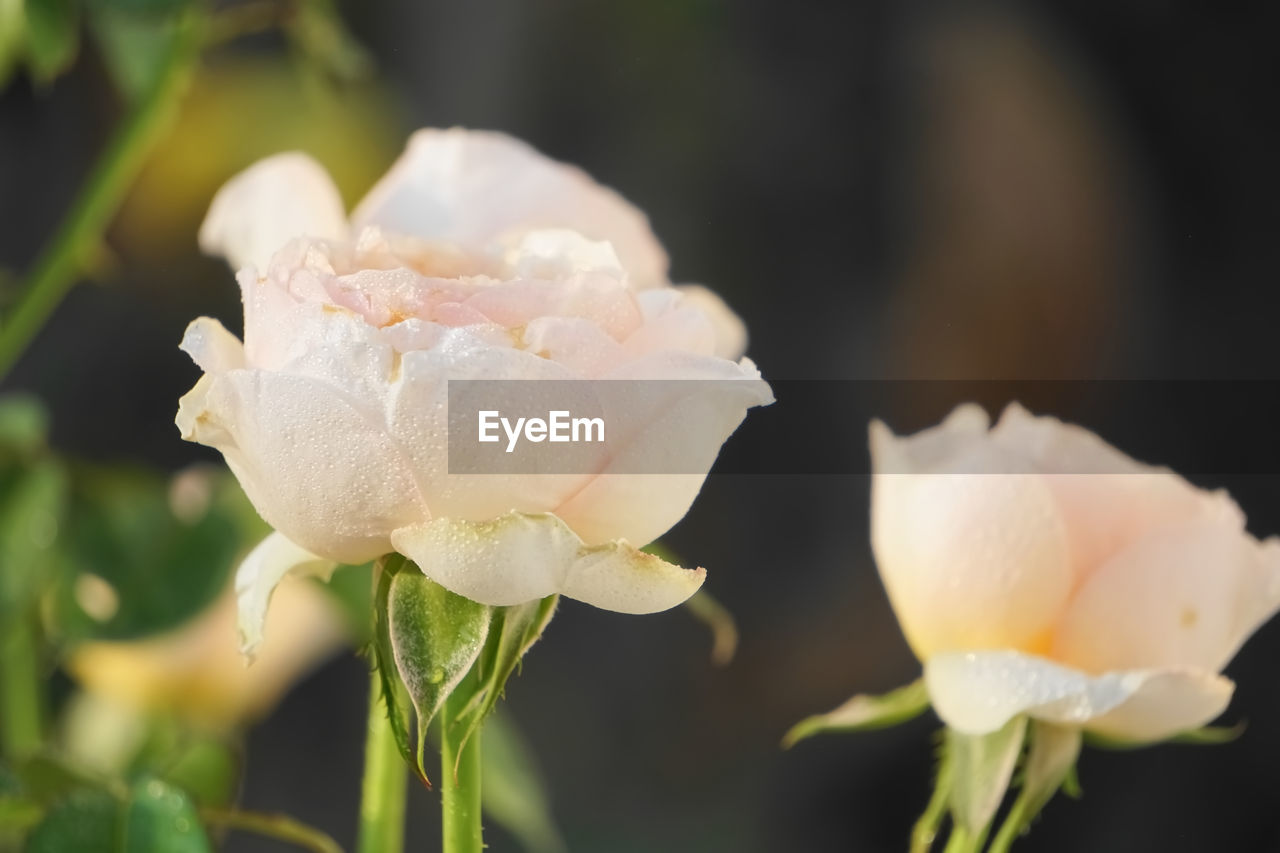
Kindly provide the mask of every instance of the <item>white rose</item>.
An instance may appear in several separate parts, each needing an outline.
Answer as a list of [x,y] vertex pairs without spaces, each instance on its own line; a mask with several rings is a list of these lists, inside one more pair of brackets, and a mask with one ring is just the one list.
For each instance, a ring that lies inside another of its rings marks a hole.
[[1219,673],[1251,633],[1280,607],[1280,541],[1259,542],[1245,531],[1243,513],[1225,493],[1199,490],[1169,470],[1136,463],[1086,430],[1011,405],[992,429],[983,410],[968,404],[955,410],[941,425],[907,438],[896,437],[880,422],[871,424],[873,552],[893,606],[914,651],[925,664],[925,682],[935,709],[949,726],[968,735],[994,732],[1016,715],[1085,728],[1113,738],[1150,742],[1205,724],[1226,708],[1234,685]]
[[[679,604],[702,584],[703,570],[687,571],[635,551],[681,519],[699,490],[717,450],[751,407],[773,401],[755,366],[740,354],[746,338],[739,321],[710,290],[669,286],[664,255],[640,211],[578,170],[547,159],[524,144],[500,134],[425,130],[414,135],[406,152],[347,220],[333,183],[320,166],[300,153],[269,157],[230,181],[217,195],[201,232],[202,246],[237,265],[245,309],[244,344],[209,317],[193,321],[181,345],[207,374],[181,402],[177,422],[185,438],[220,449],[257,509],[277,531],[240,570],[238,581],[250,623],[258,619],[275,580],[296,563],[362,562],[395,550],[416,561],[429,578],[482,604],[511,605],[558,593],[622,612],[651,612]],[[447,383],[450,379],[674,379],[743,380],[712,399],[678,394],[678,382],[623,446],[607,443],[602,466],[595,473],[524,476],[450,475],[446,466]],[[634,474],[634,455],[680,441],[701,441],[711,448],[702,471],[658,476]]]

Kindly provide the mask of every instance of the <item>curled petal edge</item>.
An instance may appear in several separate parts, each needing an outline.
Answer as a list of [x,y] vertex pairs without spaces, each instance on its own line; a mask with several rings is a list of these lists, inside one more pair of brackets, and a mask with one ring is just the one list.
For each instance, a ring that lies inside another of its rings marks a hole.
[[264,623],[272,594],[279,583],[288,575],[329,577],[337,566],[336,562],[326,560],[299,546],[280,533],[273,532],[252,549],[237,569],[235,579],[235,591],[237,602],[237,618],[241,652],[251,660],[264,639]]
[[980,735],[996,731],[1018,714],[1051,723],[1082,728],[1107,737],[1133,742],[1156,742],[1204,725],[1226,710],[1235,685],[1220,674],[1199,670],[1177,669],[1128,670],[1093,675],[1021,652],[1000,650],[996,651],[956,652],[935,655],[925,664],[925,683],[935,710],[949,727],[965,734]]
[[683,569],[620,540],[590,547],[556,515],[510,512],[491,520],[480,522],[441,518],[395,530],[390,538],[397,551],[415,562],[429,578],[455,593],[489,606],[514,606],[557,594],[611,611],[634,614],[661,612],[684,602],[698,590],[706,577],[704,568]]

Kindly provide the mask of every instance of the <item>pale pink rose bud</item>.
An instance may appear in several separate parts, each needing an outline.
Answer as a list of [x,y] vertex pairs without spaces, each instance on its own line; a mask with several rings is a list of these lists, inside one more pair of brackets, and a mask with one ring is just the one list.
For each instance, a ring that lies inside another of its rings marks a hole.
[[880,422],[871,424],[873,549],[884,584],[910,644],[925,665],[925,680],[934,708],[949,726],[967,734],[991,733],[1019,714],[1133,741],[1154,741],[1205,724],[1225,709],[1234,686],[1219,673],[1246,639],[1280,607],[1280,541],[1259,542],[1245,531],[1243,513],[1225,493],[1200,490],[1169,470],[1134,462],[1085,429],[1009,406],[993,429],[981,408],[966,404],[935,428],[901,439]]

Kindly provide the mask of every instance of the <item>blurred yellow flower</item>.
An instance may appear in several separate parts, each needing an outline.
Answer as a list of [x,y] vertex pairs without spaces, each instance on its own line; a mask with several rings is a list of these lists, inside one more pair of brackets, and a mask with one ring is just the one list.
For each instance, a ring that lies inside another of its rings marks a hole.
[[89,642],[77,648],[66,665],[69,672],[88,691],[109,700],[142,711],[173,714],[197,726],[222,730],[266,716],[291,686],[349,642],[349,633],[341,612],[328,594],[311,580],[291,579],[279,585],[274,594],[267,624],[278,640],[262,650],[250,666],[239,652],[236,628],[236,597],[230,585],[211,606],[186,625],[168,633],[130,642]]

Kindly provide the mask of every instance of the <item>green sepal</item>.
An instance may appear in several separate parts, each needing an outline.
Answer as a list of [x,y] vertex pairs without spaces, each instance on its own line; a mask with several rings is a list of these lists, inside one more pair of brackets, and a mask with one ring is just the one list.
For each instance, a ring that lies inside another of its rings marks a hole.
[[1067,786],[1068,780],[1074,778],[1074,772],[1081,748],[1082,736],[1078,728],[1035,721],[1030,724],[1027,738],[1028,747],[1020,781],[1021,789],[997,835],[990,846],[989,853],[1005,853],[1019,836],[1025,833],[1039,813],[1058,791]]
[[1157,741],[1136,741],[1110,737],[1087,731],[1084,736],[1086,743],[1092,747],[1116,751],[1129,751],[1165,743],[1193,745],[1218,745],[1233,742],[1242,735],[1246,727],[1244,721],[1231,726],[1206,726],[1182,732]]
[[948,729],[946,747],[951,767],[950,810],[957,830],[969,839],[980,839],[984,837],[1008,789],[1024,745],[1027,729],[1027,718],[1019,716],[1011,720],[998,730],[984,735],[967,735]]
[[472,735],[478,730],[503,694],[506,682],[518,667],[524,655],[540,637],[554,614],[560,596],[554,595],[520,605],[493,608],[493,622],[489,639],[475,666],[474,692],[460,715],[465,727],[459,740],[458,753],[462,753],[463,748]]
[[712,645],[711,660],[715,666],[727,666],[735,656],[739,639],[739,634],[733,614],[721,603],[702,588],[683,603],[684,611],[706,626],[712,634]]
[[931,705],[923,677],[909,684],[882,695],[858,694],[830,712],[810,717],[795,725],[783,738],[783,747],[787,748],[802,740],[817,734],[873,730],[897,725],[917,717]]

